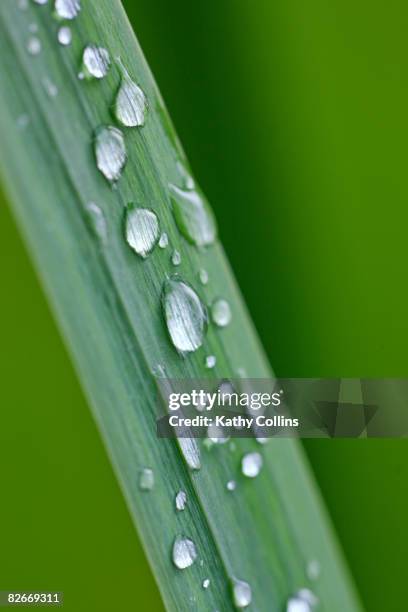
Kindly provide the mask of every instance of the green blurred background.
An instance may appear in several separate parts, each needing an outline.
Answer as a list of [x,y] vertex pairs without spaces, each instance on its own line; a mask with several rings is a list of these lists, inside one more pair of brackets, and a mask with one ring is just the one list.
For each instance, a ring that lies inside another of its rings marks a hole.
[[[212,203],[219,221],[221,237],[275,371],[282,376],[407,376],[406,355],[408,328],[406,280],[408,201],[406,150],[408,139],[408,84],[406,60],[407,4],[402,2],[297,0],[210,0],[192,3],[185,0],[127,0],[127,11],[163,94],[195,174]],[[0,588],[65,590],[67,611],[162,610],[162,605],[88,409],[9,211],[2,205],[0,230],[2,287],[1,318],[2,419],[0,425],[0,457],[3,492],[0,508]],[[367,611],[405,612],[408,538],[407,441],[310,441],[305,444]]]

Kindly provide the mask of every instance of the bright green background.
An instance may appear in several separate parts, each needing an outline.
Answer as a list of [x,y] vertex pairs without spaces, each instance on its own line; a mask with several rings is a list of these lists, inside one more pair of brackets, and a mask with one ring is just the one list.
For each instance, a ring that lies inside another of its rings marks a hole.
[[[406,351],[408,332],[406,267],[408,206],[406,155],[408,136],[408,86],[406,53],[407,3],[340,0],[275,0],[216,0],[192,3],[185,0],[128,0],[130,14],[196,174],[215,209],[223,241],[259,331],[277,374],[288,376],[407,376]],[[8,211],[2,207],[0,232],[2,285],[1,324],[2,417],[0,424],[0,459],[3,493],[0,508],[0,588],[65,590],[68,610],[162,610],[156,590],[82,394]],[[406,611],[406,561],[408,541],[407,445],[405,441],[312,441],[306,446],[367,609],[376,612]]]

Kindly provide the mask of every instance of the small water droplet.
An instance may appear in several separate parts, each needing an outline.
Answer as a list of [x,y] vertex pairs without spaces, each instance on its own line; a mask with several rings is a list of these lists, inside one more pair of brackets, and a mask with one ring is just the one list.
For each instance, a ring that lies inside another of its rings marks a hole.
[[173,265],[176,266],[180,265],[181,261],[181,256],[179,252],[180,251],[174,250],[172,254],[171,259]]
[[81,8],[80,0],[55,0],[55,9],[57,16],[62,19],[66,19],[71,20],[75,18],[78,14],[80,12]]
[[290,598],[287,603],[286,612],[310,612],[313,608],[318,602],[317,597],[308,589],[301,589],[295,596]]
[[175,500],[176,510],[181,511],[185,509],[187,501],[187,497],[186,493],[182,490],[180,490],[177,494]]
[[48,0],[33,0],[34,2],[35,3],[39,5],[43,5],[47,4]]
[[195,183],[193,178],[190,173],[187,169],[185,164],[180,161],[177,161],[176,165],[182,184],[183,188],[190,190],[194,189],[195,187]]
[[116,118],[121,124],[127,127],[140,127],[144,125],[146,113],[148,108],[146,96],[142,90],[130,77],[123,65],[119,60],[122,72],[122,77],[120,86],[116,98],[114,110]]
[[228,480],[226,487],[228,491],[234,491],[236,488],[236,481],[232,480],[230,480],[229,482]]
[[172,557],[174,565],[179,569],[185,569],[191,566],[194,562],[196,560],[197,554],[196,548],[194,542],[188,538],[184,538],[179,536],[175,540],[173,546]]
[[252,452],[244,455],[242,459],[242,473],[249,478],[253,478],[257,477],[261,470],[263,465],[263,460],[261,455],[257,452]]
[[33,22],[34,23],[30,23],[28,27],[29,32],[34,34],[38,32],[38,26],[37,24]]
[[256,437],[256,442],[262,445],[266,445],[269,441],[271,439],[262,437]]
[[212,319],[217,326],[221,328],[226,327],[230,323],[232,316],[230,307],[228,302],[224,299],[216,299],[212,305],[211,310]]
[[202,587],[205,589],[208,589],[210,585],[210,579],[206,578],[208,579],[204,579],[202,583]]
[[318,579],[320,575],[321,569],[319,561],[315,559],[311,559],[307,565],[306,572],[308,578],[313,581]]
[[164,315],[168,331],[173,344],[178,351],[182,353],[195,351],[202,345],[207,327],[207,314],[206,309],[199,297],[192,287],[177,276],[166,280],[163,287],[162,302]]
[[158,241],[159,237],[159,224],[157,216],[152,210],[144,208],[138,208],[134,203],[129,203],[126,210],[126,217],[125,228],[126,240],[130,247],[141,257],[145,258],[151,253]]
[[162,249],[166,248],[168,245],[169,239],[168,241],[168,236],[166,232],[163,232],[160,237],[158,245]]
[[200,269],[199,272],[199,279],[202,285],[206,285],[207,284],[209,279],[207,271],[204,269]]
[[229,436],[225,435],[223,428],[217,425],[213,422],[208,426],[207,431],[207,436],[210,441],[215,444],[224,444],[229,441]]
[[48,96],[53,98],[57,96],[58,94],[58,89],[56,85],[47,77],[43,77],[42,80],[42,84]]
[[192,191],[184,190],[172,184],[169,185],[175,220],[180,232],[190,243],[200,247],[209,245],[214,242],[217,233],[215,221],[212,211],[203,196],[196,191]]
[[198,446],[196,440],[192,438],[178,438],[179,445],[184,458],[188,466],[193,470],[197,470],[201,469],[200,451]]
[[232,583],[233,597],[234,603],[237,608],[244,608],[248,606],[251,602],[252,598],[252,594],[250,585],[244,581],[235,579]]
[[140,471],[139,478],[139,488],[144,491],[151,491],[154,486],[154,473],[152,469],[148,468],[144,468]]
[[85,76],[83,72],[82,71],[78,73],[78,79],[80,80],[84,80]]
[[69,26],[61,26],[58,31],[57,35],[58,41],[61,45],[65,46],[69,46],[71,44],[72,40],[72,32]]
[[102,126],[97,129],[95,133],[95,139],[94,144],[96,160],[98,169],[105,177],[109,182],[117,181],[120,177],[124,166],[126,162],[126,151],[124,139],[122,132],[117,128],[110,126]]
[[207,369],[211,369],[215,367],[216,363],[216,357],[213,355],[208,355],[205,360],[205,366]]
[[30,121],[30,119],[28,115],[24,113],[24,114],[19,115],[19,116],[17,119],[17,127],[22,130],[23,130],[29,125]]
[[108,51],[104,48],[92,44],[85,47],[83,54],[83,68],[85,75],[91,78],[102,79],[108,72],[110,65],[110,59]]
[[89,223],[94,235],[98,238],[104,243],[107,241],[107,237],[108,233],[106,220],[102,210],[97,204],[93,202],[89,202],[86,206],[86,211]]
[[32,36],[28,39],[27,43],[26,48],[29,54],[33,56],[37,56],[41,51],[42,46],[39,38]]

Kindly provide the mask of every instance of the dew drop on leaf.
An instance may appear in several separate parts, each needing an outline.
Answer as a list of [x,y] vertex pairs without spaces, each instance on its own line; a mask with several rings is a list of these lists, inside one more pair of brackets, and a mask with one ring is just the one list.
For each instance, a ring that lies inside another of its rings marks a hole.
[[178,351],[182,353],[193,352],[202,345],[207,327],[207,314],[206,309],[199,297],[192,287],[176,275],[166,280],[163,287],[162,298],[162,303],[164,316],[169,334],[173,344]]
[[58,42],[63,46],[68,46],[71,44],[72,40],[72,32],[69,26],[61,26],[58,31],[57,36]]
[[204,197],[197,190],[184,190],[172,184],[169,185],[174,217],[179,230],[184,237],[192,244],[199,247],[211,245],[216,239],[217,232],[215,220],[212,212]]
[[319,561],[315,559],[313,559],[308,562],[306,569],[306,573],[308,578],[313,581],[318,579],[319,578],[321,569]]
[[232,318],[231,314],[231,310],[228,302],[224,299],[216,299],[212,305],[211,310],[212,320],[218,327],[222,328],[228,326]]
[[210,441],[215,444],[224,444],[228,442],[230,438],[227,436],[225,434],[222,427],[219,426],[213,423],[208,426],[207,431],[207,436]]
[[17,5],[20,10],[23,11],[27,10],[28,6],[28,0],[18,0]]
[[89,225],[95,237],[99,239],[104,244],[107,240],[108,233],[106,220],[102,210],[97,204],[93,202],[89,202],[86,206],[86,212]]
[[193,541],[188,538],[184,538],[179,536],[175,540],[173,545],[172,556],[173,562],[175,566],[179,569],[185,569],[189,567],[193,564],[197,557],[197,553],[195,545]]
[[148,108],[146,96],[142,90],[130,77],[128,73],[120,62],[122,73],[121,83],[116,98],[114,110],[116,118],[121,124],[127,127],[140,127],[144,125],[146,113]]
[[177,494],[175,500],[176,509],[177,511],[181,511],[185,509],[187,501],[187,496],[185,492],[186,491],[180,490]]
[[210,580],[208,578],[203,580],[202,585],[203,589],[205,589],[209,588],[210,584]]
[[228,491],[234,491],[236,488],[236,481],[232,480],[230,480],[229,482],[228,480],[226,487]]
[[125,230],[126,240],[130,247],[142,258],[146,258],[153,250],[159,239],[159,224],[157,216],[152,210],[138,207],[131,202],[127,207],[126,211]]
[[252,452],[244,455],[242,459],[242,472],[246,477],[253,478],[257,477],[261,470],[263,465],[263,460],[261,454],[257,452]]
[[85,76],[91,78],[102,79],[108,72],[110,65],[110,59],[108,51],[105,48],[94,45],[89,45],[85,47],[83,54],[83,69]]
[[30,36],[27,42],[26,48],[28,53],[33,56],[37,56],[41,51],[42,46],[41,43],[40,39],[34,36]]
[[[35,3],[39,5],[43,5],[47,4],[48,0],[33,0],[34,2]],[[23,4],[26,9],[26,3],[22,2],[19,3],[20,5]]]
[[207,369],[211,369],[215,367],[216,363],[216,357],[213,355],[208,355],[205,360],[205,366]]
[[154,486],[154,473],[152,469],[148,468],[144,468],[140,471],[139,478],[139,488],[144,491],[151,491]]
[[239,609],[247,607],[252,601],[252,594],[250,585],[244,581],[235,579],[232,583],[233,600],[236,607]]
[[126,151],[124,139],[122,132],[117,128],[110,126],[103,126],[96,129],[95,136],[94,146],[97,165],[98,169],[105,177],[108,181],[112,182],[117,181],[120,177],[124,166],[126,162]]
[[47,77],[43,77],[42,80],[42,84],[44,88],[45,91],[49,97],[54,98],[58,95],[58,89],[56,85]]
[[168,236],[166,232],[163,232],[160,237],[158,245],[162,249],[166,248],[168,245]]
[[56,15],[61,19],[73,20],[77,16],[81,9],[81,5],[80,0],[55,0],[55,9]]
[[206,285],[207,284],[209,279],[207,271],[204,269],[200,269],[199,272],[198,277],[199,275],[199,279],[202,285]]
[[180,265],[181,261],[181,256],[179,252],[180,251],[174,250],[172,254],[171,259],[173,265],[176,266]]
[[318,600],[314,593],[308,589],[304,588],[297,592],[296,595],[290,598],[287,603],[286,612],[311,612],[314,607],[318,602]]
[[195,185],[194,179],[193,178],[183,162],[179,161],[178,161],[176,165],[180,178],[183,188],[187,189],[189,190],[194,189]]

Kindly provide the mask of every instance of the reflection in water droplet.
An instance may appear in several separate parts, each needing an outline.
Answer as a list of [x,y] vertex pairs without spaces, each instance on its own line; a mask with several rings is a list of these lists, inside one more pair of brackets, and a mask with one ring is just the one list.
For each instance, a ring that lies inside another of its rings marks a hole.
[[105,218],[102,210],[97,204],[93,202],[89,202],[86,206],[86,212],[90,227],[95,236],[99,239],[104,243],[107,241],[107,235],[108,235],[106,219]]
[[193,541],[187,538],[179,537],[175,539],[173,546],[172,557],[174,565],[179,569],[184,569],[189,567],[193,564],[196,559],[197,555],[196,548]]
[[165,281],[163,288],[162,301],[164,315],[168,331],[173,344],[177,350],[182,353],[195,351],[202,345],[207,326],[207,313],[205,307],[197,294],[191,286],[178,277],[173,277]]
[[228,480],[226,487],[228,491],[234,491],[236,488],[236,481],[232,480],[230,480],[229,482]]
[[204,579],[202,583],[202,587],[205,589],[207,589],[210,585],[210,581],[207,577],[207,579]]
[[105,48],[94,45],[89,45],[84,49],[83,56],[83,65],[85,76],[101,79],[107,75],[110,65],[110,59],[108,51]]
[[145,468],[141,470],[139,477],[139,488],[144,491],[150,491],[154,486],[154,473],[152,469],[148,468]]
[[178,438],[179,445],[184,458],[188,466],[193,470],[197,470],[201,469],[200,451],[198,446],[196,440],[192,438]]
[[172,254],[171,259],[173,265],[176,266],[180,265],[181,261],[181,256],[179,252],[180,251],[174,250]]
[[159,225],[157,216],[152,210],[144,208],[138,208],[135,204],[131,203],[127,205],[126,213],[125,232],[126,236],[126,240],[130,247],[142,258],[146,258],[153,250],[159,238]]
[[169,184],[173,208],[173,212],[177,226],[184,237],[191,243],[197,246],[208,246],[214,242],[217,233],[215,221],[212,211],[203,196],[196,191],[189,191],[181,189],[174,185]]
[[142,90],[130,77],[128,73],[119,60],[122,72],[122,80],[117,95],[114,109],[117,120],[123,125],[129,127],[134,127],[143,126],[145,121],[145,116],[148,108],[146,96]]
[[207,369],[211,369],[215,367],[216,363],[216,358],[214,355],[210,355],[206,357],[205,362],[205,366]]
[[180,490],[177,494],[175,500],[176,510],[181,511],[185,509],[187,501],[187,497],[186,493],[182,490]]
[[48,96],[52,98],[56,97],[58,94],[58,89],[56,85],[47,77],[43,77],[42,80],[42,84]]
[[233,596],[234,603],[237,608],[245,608],[250,604],[252,599],[252,595],[251,588],[249,584],[241,580],[233,580],[232,584]]
[[185,164],[180,161],[177,161],[176,165],[181,180],[182,186],[182,187],[189,190],[194,189],[195,185],[195,184],[194,180],[189,172],[186,167]]
[[72,40],[72,32],[69,26],[63,26],[59,28],[57,35],[58,41],[61,45],[65,46],[69,46],[71,44]]
[[168,245],[168,236],[166,232],[163,232],[160,237],[158,245],[162,249],[166,248]]
[[55,10],[58,17],[62,19],[66,19],[70,20],[75,18],[78,14],[80,12],[81,8],[80,0],[55,0]]
[[244,455],[242,459],[242,473],[246,476],[250,478],[255,478],[260,472],[262,468],[263,464],[263,460],[261,455],[257,452],[252,452]]
[[94,144],[97,166],[106,179],[112,182],[117,181],[120,177],[124,166],[126,162],[126,152],[124,138],[122,132],[117,128],[110,126],[102,126],[95,131],[95,140]]
[[212,305],[211,309],[211,313],[214,323],[219,327],[226,327],[230,323],[231,319],[231,310],[228,302],[224,299],[217,299]]
[[33,56],[34,56],[38,55],[41,51],[42,46],[41,45],[41,41],[36,37],[32,36],[28,39],[27,43],[26,48],[29,54]]
[[306,573],[308,578],[313,581],[318,579],[319,578],[321,569],[319,561],[315,559],[313,559],[307,564]]
[[199,272],[199,278],[202,285],[206,285],[207,284],[209,279],[207,271],[204,269],[200,269]]

